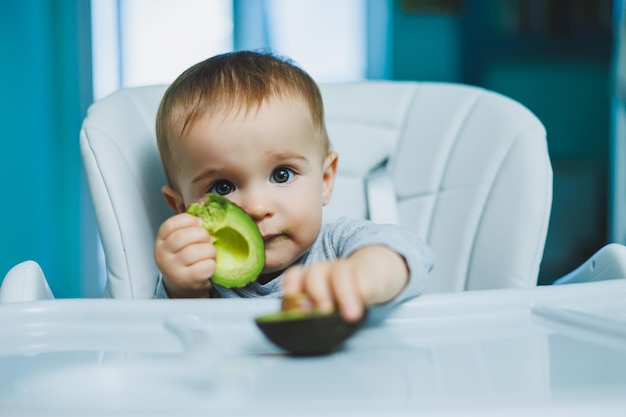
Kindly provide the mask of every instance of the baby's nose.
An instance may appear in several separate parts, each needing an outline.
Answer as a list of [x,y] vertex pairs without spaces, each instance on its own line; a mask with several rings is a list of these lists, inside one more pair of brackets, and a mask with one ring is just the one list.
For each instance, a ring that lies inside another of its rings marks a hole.
[[242,198],[241,205],[242,208],[253,220],[258,221],[264,218],[272,215],[272,208],[271,200],[266,196],[261,195],[261,193],[254,193],[256,194],[245,196],[247,197]]

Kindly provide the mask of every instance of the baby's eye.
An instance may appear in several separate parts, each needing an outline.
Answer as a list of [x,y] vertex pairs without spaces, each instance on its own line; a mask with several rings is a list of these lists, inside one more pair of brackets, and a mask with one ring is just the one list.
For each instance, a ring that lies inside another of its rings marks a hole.
[[285,167],[279,167],[272,172],[270,180],[275,183],[285,183],[289,182],[294,179],[295,174],[293,170],[289,168]]
[[210,186],[207,191],[209,193],[214,193],[220,195],[226,195],[232,193],[235,189],[234,185],[231,182],[223,180],[219,180],[221,181],[217,181]]

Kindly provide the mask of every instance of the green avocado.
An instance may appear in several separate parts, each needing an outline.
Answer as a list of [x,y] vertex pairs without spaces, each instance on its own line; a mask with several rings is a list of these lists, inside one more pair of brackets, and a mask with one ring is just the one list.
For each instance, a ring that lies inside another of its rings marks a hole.
[[217,252],[216,257],[216,271],[211,279],[214,284],[229,288],[234,287],[242,287],[256,279],[263,269],[265,261],[264,243],[261,235],[254,221],[239,207],[225,198],[217,194],[208,194],[206,199],[201,203],[194,203],[188,207],[187,212],[201,219],[204,227],[212,237]]

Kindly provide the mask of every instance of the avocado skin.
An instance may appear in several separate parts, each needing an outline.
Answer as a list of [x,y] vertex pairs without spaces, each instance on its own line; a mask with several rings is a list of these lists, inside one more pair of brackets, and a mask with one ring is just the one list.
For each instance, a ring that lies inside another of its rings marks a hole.
[[[202,203],[194,203],[188,207],[187,212],[201,219],[204,227],[213,238],[213,242],[217,250],[216,270],[211,279],[213,283],[227,288],[242,287],[257,279],[265,264],[264,242],[256,224],[240,207],[218,194],[210,193]],[[241,254],[233,254],[233,249],[241,253],[240,249],[244,249],[245,259],[241,259]]]
[[301,356],[309,356],[329,354],[336,350],[363,325],[366,319],[366,313],[358,322],[350,323],[343,320],[338,312],[327,313],[294,311],[290,310],[281,312],[267,314],[256,318],[255,323],[269,340],[279,347],[294,355]]

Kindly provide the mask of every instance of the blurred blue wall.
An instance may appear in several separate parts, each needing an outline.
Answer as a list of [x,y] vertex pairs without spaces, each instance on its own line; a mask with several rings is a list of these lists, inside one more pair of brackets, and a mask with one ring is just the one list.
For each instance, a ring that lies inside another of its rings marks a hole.
[[84,250],[93,251],[95,236],[84,241],[81,231],[82,209],[81,204],[82,170],[79,159],[78,138],[80,124],[91,95],[89,62],[90,46],[88,0],[18,0],[0,2],[0,79],[1,87],[0,114],[0,177],[4,182],[0,217],[2,236],[0,243],[0,279],[17,263],[29,259],[39,262],[46,274],[52,289],[57,297],[73,297],[83,294],[80,277]]

